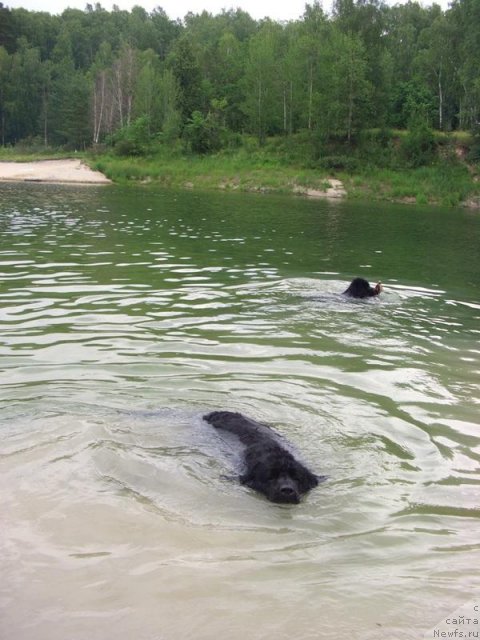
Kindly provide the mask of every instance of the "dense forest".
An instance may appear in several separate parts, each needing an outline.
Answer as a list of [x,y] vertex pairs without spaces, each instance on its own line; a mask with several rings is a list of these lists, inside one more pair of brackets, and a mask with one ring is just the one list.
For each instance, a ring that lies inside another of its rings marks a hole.
[[448,132],[458,130],[474,131],[480,120],[480,0],[455,0],[445,12],[436,4],[425,8],[416,2],[388,6],[379,0],[335,0],[331,15],[325,13],[319,3],[308,5],[299,20],[279,24],[268,19],[256,21],[240,9],[218,13],[187,14],[183,21],[172,21],[160,7],[149,13],[139,6],[128,11],[87,4],[85,10],[67,9],[60,16],[0,6],[0,141],[1,145],[27,144],[79,149],[110,143],[125,155],[140,153],[145,144],[187,144],[193,151],[202,153],[237,144],[243,134],[255,136],[261,145],[269,136],[303,135],[323,145],[328,140],[352,141],[364,131],[424,126]]

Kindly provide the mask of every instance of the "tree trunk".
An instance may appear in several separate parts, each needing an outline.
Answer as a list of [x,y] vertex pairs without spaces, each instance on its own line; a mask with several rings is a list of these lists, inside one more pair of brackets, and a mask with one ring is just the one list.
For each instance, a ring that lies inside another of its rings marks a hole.
[[441,73],[441,69],[440,69],[437,75],[438,84],[439,106],[439,129],[442,130],[443,128],[443,91]]
[[[105,105],[105,71],[101,71],[95,82],[94,91],[94,103],[93,108],[94,114],[94,122],[93,143],[98,144],[102,128]],[[100,81],[100,87],[97,86]]]
[[289,123],[289,134],[292,135],[293,131],[293,83],[294,82],[290,81],[290,102]]
[[348,142],[350,145],[352,130],[353,115],[354,105],[354,98],[353,79],[353,75],[350,69],[349,82],[349,88],[348,105],[347,128],[347,136]]
[[262,110],[262,82],[259,78],[258,85],[258,101],[257,105],[258,125],[258,132],[259,144],[262,146],[264,142],[263,127],[262,119],[263,115]]
[[43,130],[44,146],[47,147],[48,145],[48,92],[46,87],[44,85],[42,99],[43,103]]
[[313,64],[310,64],[309,72],[309,89],[308,112],[308,129],[311,130],[312,126],[312,117],[313,95]]

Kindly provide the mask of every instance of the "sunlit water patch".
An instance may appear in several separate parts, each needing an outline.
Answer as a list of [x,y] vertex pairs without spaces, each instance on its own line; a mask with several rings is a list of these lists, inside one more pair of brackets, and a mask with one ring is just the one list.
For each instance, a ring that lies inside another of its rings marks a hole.
[[[418,638],[450,612],[478,595],[480,436],[478,424],[480,366],[478,248],[480,221],[467,213],[389,207],[376,208],[278,198],[31,185],[2,187],[0,214],[0,333],[2,436],[2,585],[0,591],[2,637],[24,640],[131,638],[309,638]],[[201,419],[204,412],[225,407],[275,425],[313,470],[330,478],[296,506],[273,505],[234,480],[242,468],[239,450]],[[385,292],[378,298],[353,302],[341,294],[354,274],[385,282]]]

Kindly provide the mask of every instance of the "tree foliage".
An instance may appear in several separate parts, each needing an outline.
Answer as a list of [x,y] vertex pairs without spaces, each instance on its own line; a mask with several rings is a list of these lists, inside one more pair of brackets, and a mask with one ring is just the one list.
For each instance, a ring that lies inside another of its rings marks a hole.
[[165,144],[181,138],[193,152],[205,153],[217,149],[240,134],[252,134],[263,144],[270,135],[290,135],[303,131],[318,156],[334,139],[348,145],[367,129],[412,128],[404,148],[409,163],[425,162],[430,150],[427,132],[434,128],[450,131],[460,128],[478,130],[480,118],[480,0],[455,0],[445,12],[437,5],[426,7],[413,1],[391,7],[379,0],[336,0],[331,15],[327,15],[316,1],[306,5],[304,15],[292,22],[255,21],[241,9],[224,11],[217,15],[189,13],[183,21],[172,21],[160,7],[150,13],[137,5],[131,11],[103,9],[100,4],[87,4],[85,10],[67,9],[60,15],[9,8],[0,3],[0,144],[5,145],[25,140],[40,140],[46,145],[80,148],[110,140],[126,152],[138,153],[149,146],[143,138]]

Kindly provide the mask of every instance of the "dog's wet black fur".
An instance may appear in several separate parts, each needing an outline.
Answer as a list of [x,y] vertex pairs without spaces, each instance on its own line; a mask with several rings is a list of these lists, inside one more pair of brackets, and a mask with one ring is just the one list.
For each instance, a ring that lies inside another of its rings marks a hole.
[[376,296],[380,294],[383,289],[380,282],[375,285],[375,287],[371,287],[368,281],[363,278],[358,277],[353,279],[348,288],[344,292],[345,295],[356,298],[363,298]]
[[244,453],[245,473],[239,477],[241,483],[265,495],[268,500],[278,503],[298,504],[302,496],[317,485],[321,481],[327,479],[323,476],[319,477],[314,474],[295,458],[281,443],[281,437],[269,427],[246,417],[241,414],[227,411],[217,411],[204,416],[205,420],[217,429],[221,429],[236,435],[245,447]]

